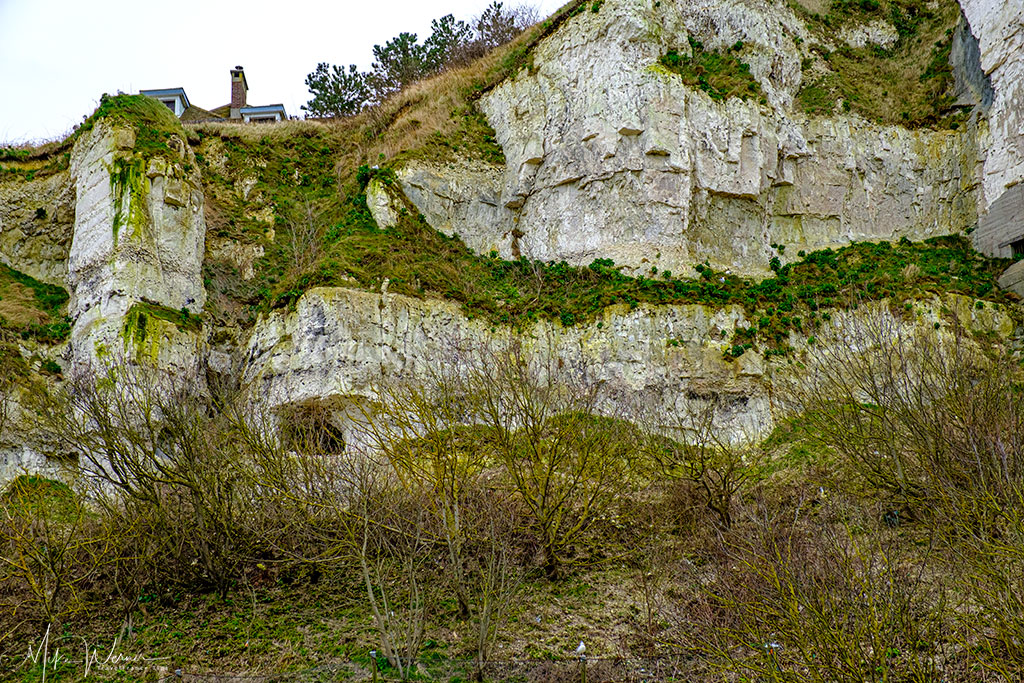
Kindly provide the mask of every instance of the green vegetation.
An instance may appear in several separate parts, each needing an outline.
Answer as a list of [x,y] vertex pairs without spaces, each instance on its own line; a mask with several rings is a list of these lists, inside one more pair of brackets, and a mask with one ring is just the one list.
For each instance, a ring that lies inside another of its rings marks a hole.
[[32,147],[24,146],[0,147],[0,180],[10,177],[19,177],[27,181],[44,178],[69,168],[72,142],[68,139]]
[[167,307],[140,302],[133,304],[125,316],[124,332],[127,339],[132,339],[137,347],[142,346],[151,332],[149,328],[149,320],[154,319],[169,322],[184,331],[199,332],[202,328],[202,322],[200,317],[190,313],[187,309],[175,310]]
[[14,506],[20,510],[35,514],[45,513],[52,518],[58,518],[66,514],[73,504],[74,493],[66,484],[42,476],[25,474],[17,477],[9,483],[0,495],[0,501],[6,504]]
[[[114,214],[112,222],[113,239],[116,247],[121,227],[130,227],[132,236],[136,236],[146,222],[145,194],[148,183],[145,174],[145,161],[138,157],[127,159],[115,159],[110,174],[111,194],[114,198]],[[124,216],[126,204],[128,208],[128,215]]]
[[[511,41],[529,27],[533,20],[532,13],[522,8],[505,9],[503,2],[492,2],[471,24],[449,15],[433,20],[431,34],[420,44],[416,34],[405,32],[373,48],[374,62],[369,72],[361,73],[354,63],[346,69],[321,62],[306,78],[306,84],[313,97],[302,109],[317,117],[354,115],[366,108],[383,102],[406,87],[448,68],[464,65]],[[593,3],[593,11],[598,12],[600,1]]]
[[70,334],[70,323],[64,315],[69,294],[63,288],[38,281],[5,265],[0,265],[0,329],[11,332],[24,339],[32,339],[47,343],[63,341]]
[[469,317],[482,317],[497,323],[524,326],[540,319],[557,320],[566,326],[592,321],[611,305],[672,304],[741,305],[757,327],[738,332],[731,355],[739,355],[757,340],[770,349],[786,349],[788,332],[812,333],[820,319],[819,310],[844,307],[859,301],[890,299],[900,302],[951,291],[1003,304],[1013,300],[994,283],[1009,262],[978,255],[964,237],[933,238],[923,243],[861,243],[840,249],[815,252],[786,267],[773,260],[775,275],[758,283],[716,271],[707,264],[698,264],[699,279],[678,278],[666,272],[659,278],[629,277],[604,258],[583,267],[521,259],[513,261],[475,255],[459,240],[436,232],[408,206],[395,227],[380,231],[366,207],[364,194],[353,195],[343,219],[324,234],[324,258],[313,266],[279,282],[261,294],[265,307],[292,305],[307,289],[317,286],[357,286],[376,291],[387,277],[390,291],[415,296],[435,295],[461,303]]
[[876,20],[885,20],[897,29],[898,41],[888,49],[873,44],[859,49],[842,45],[831,53],[819,47],[812,47],[813,57],[803,60],[804,84],[796,99],[804,110],[811,115],[830,115],[840,99],[845,111],[854,111],[873,122],[917,127],[958,128],[966,115],[952,109],[952,71],[948,61],[954,29],[960,17],[959,6],[951,0],[929,3],[919,0],[834,0],[829,13],[823,17],[802,11],[810,29],[832,42],[837,29]]
[[[1007,263],[978,256],[965,238],[938,238],[919,244],[863,244],[815,253],[785,267],[775,261],[776,275],[758,283],[717,272],[707,264],[698,264],[696,280],[670,274],[630,277],[606,259],[584,267],[475,255],[456,237],[451,239],[430,227],[410,204],[405,206],[395,227],[379,230],[366,205],[365,188],[372,176],[387,181],[395,176],[391,166],[406,158],[496,157],[501,151],[473,108],[458,112],[458,128],[425,136],[418,146],[382,162],[384,168],[348,167],[339,130],[311,126],[284,136],[241,136],[231,129],[199,128],[195,133],[207,191],[207,217],[209,233],[263,246],[264,256],[255,263],[253,280],[244,283],[227,264],[207,263],[207,277],[215,319],[236,302],[246,307],[239,319],[251,319],[261,310],[293,305],[308,288],[319,286],[358,287],[377,292],[386,278],[391,291],[417,297],[438,296],[461,303],[467,315],[500,324],[524,326],[543,318],[567,325],[590,323],[612,305],[673,304],[742,305],[755,326],[736,334],[727,355],[735,357],[757,344],[769,349],[785,350],[790,330],[810,336],[827,309],[846,306],[856,299],[905,301],[951,291],[1004,304],[1008,300],[994,282]],[[458,136],[474,120],[478,136]],[[247,194],[238,189],[246,178]]]
[[[208,233],[264,249],[264,256],[254,264],[255,277],[247,282],[239,279],[236,266],[225,261],[210,261],[204,265],[204,276],[211,294],[207,307],[213,319],[243,324],[251,323],[260,304],[296,298],[296,282],[347,282],[333,246],[325,242],[326,235],[357,225],[366,227],[365,204],[356,174],[360,166],[394,166],[405,158],[448,161],[454,156],[494,163],[505,161],[493,131],[475,105],[475,100],[502,81],[531,66],[533,48],[582,8],[592,8],[590,3],[574,0],[546,21],[532,27],[513,40],[469,64],[445,70],[352,117],[329,123],[293,122],[264,132],[221,124],[202,124],[190,129],[189,140],[195,147],[205,184]],[[404,260],[400,249],[416,245],[388,246],[386,236],[376,236],[374,249],[382,249]],[[344,261],[360,261],[361,255],[349,253]],[[377,257],[368,253],[367,262]]]
[[139,95],[112,95],[103,94],[98,108],[65,139],[32,147],[24,146],[0,147],[0,179],[9,176],[20,177],[27,181],[46,177],[69,168],[71,148],[80,137],[93,129],[97,122],[104,119],[128,125],[135,130],[135,152],[144,159],[168,152],[167,144],[171,136],[177,134],[184,139],[184,132],[178,120],[166,107],[151,98]]
[[114,96],[104,94],[96,111],[78,127],[71,138],[76,139],[93,129],[97,122],[104,120],[124,124],[134,129],[136,135],[134,149],[139,156],[146,159],[168,152],[168,142],[172,135],[184,136],[184,132],[179,121],[169,109],[157,100],[141,95],[127,95],[121,94]]
[[690,36],[689,41],[691,56],[682,55],[675,50],[670,51],[660,59],[660,64],[672,72],[681,76],[687,85],[705,92],[714,100],[722,100],[732,97],[739,97],[743,99],[758,98],[763,104],[766,100],[759,83],[750,72],[749,66],[735,55],[743,50],[743,42],[738,42],[723,52],[706,50],[701,42]]
[[[782,680],[804,683],[827,681],[1020,680],[1024,659],[1019,642],[1024,548],[1021,364],[1000,340],[980,343],[954,321],[947,336],[893,334],[894,318],[865,316],[838,331],[861,341],[857,348],[835,344],[798,371],[792,399],[805,411],[785,416],[769,438],[734,446],[722,437],[721,420],[736,415],[737,397],[692,391],[687,404],[657,411],[646,425],[600,416],[607,389],[576,367],[559,370],[557,359],[523,355],[514,341],[459,358],[460,375],[442,366],[424,385],[387,384],[362,426],[381,456],[368,470],[365,459],[343,451],[326,412],[306,405],[283,421],[221,404],[124,368],[77,392],[34,396],[42,420],[62,442],[81,444],[84,463],[103,466],[109,489],[86,511],[80,503],[84,491],[38,477],[23,477],[0,497],[0,651],[14,681],[77,680],[86,673],[81,659],[24,656],[41,648],[72,652],[84,642],[105,653],[167,658],[186,675],[232,672],[269,678],[467,681],[574,680],[583,673],[574,649],[584,640],[589,680],[627,680],[640,669],[649,681]],[[100,681],[154,678],[159,661],[90,670]],[[144,406],[164,419],[122,421]],[[555,540],[558,572],[550,571],[545,544]],[[543,502],[534,498],[542,488],[556,493]]]

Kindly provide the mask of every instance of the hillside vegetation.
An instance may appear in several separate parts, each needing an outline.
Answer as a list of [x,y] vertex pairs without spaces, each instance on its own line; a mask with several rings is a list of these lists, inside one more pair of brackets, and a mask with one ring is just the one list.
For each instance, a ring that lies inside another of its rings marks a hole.
[[[832,114],[835,110],[856,112],[877,123],[919,127],[957,128],[966,118],[966,113],[953,109],[953,76],[949,59],[954,31],[962,15],[956,0],[832,0],[827,13],[817,13],[807,8],[812,4],[790,1],[818,41],[809,45],[811,56],[803,61],[803,86],[798,95],[798,103],[808,114]],[[838,31],[884,21],[895,30],[897,38],[889,47],[869,44],[863,47],[850,47],[837,38]]]
[[[379,402],[354,407],[355,431],[338,430],[327,404],[308,401],[274,416],[219,395],[209,403],[145,369],[117,369],[100,383],[82,383],[31,399],[50,433],[76,452],[98,486],[67,486],[36,477],[22,477],[0,494],[3,552],[0,649],[10,680],[75,680],[87,670],[79,658],[48,660],[23,653],[42,647],[71,651],[82,639],[101,650],[143,653],[154,662],[96,665],[91,675],[118,680],[160,677],[160,669],[362,679],[377,671],[382,680],[572,680],[583,675],[575,644],[585,641],[588,680],[715,680],[734,675],[760,680],[784,671],[786,680],[1013,681],[1024,669],[1018,641],[1023,484],[1020,362],[995,338],[973,336],[952,317],[942,333],[911,332],[890,316],[864,315],[848,329],[864,350],[835,347],[806,357],[807,379],[790,397],[803,408],[766,440],[737,447],[719,439],[712,417],[731,400],[723,395],[709,407],[629,421],[595,411],[607,398],[584,366],[565,368],[523,354],[517,344],[471,350],[458,374],[445,366],[420,385],[385,384]],[[160,424],[122,419],[146,407],[160,410]]]
[[[801,252],[772,244],[765,280],[743,279],[700,262],[690,274],[652,270],[637,277],[605,258],[582,264],[501,259],[436,231],[407,203],[395,226],[381,230],[366,207],[368,182],[396,183],[395,167],[410,158],[504,164],[504,155],[475,100],[532,63],[534,46],[574,15],[602,12],[602,0],[577,1],[488,54],[414,83],[347,118],[263,126],[207,122],[182,128],[163,106],[138,96],[106,97],[76,135],[107,119],[134,127],[138,160],[167,152],[172,134],[185,137],[202,174],[207,214],[206,309],[198,316],[139,301],[127,314],[123,339],[140,343],[154,318],[217,341],[242,336],[262,316],[294,307],[313,286],[347,287],[455,301],[466,316],[521,334],[541,319],[565,326],[601,325],[602,312],[681,304],[742,308],[751,324],[725,340],[727,361],[760,351],[773,382],[774,433],[731,438],[720,425],[746,407],[744,363],[724,364],[729,386],[698,384],[672,403],[627,404],[583,357],[539,356],[526,333],[479,346],[445,340],[457,360],[429,368],[417,385],[382,376],[375,400],[335,396],[272,406],[259,394],[210,375],[208,392],[145,363],[126,363],[101,376],[54,382],[30,375],[19,341],[61,342],[68,336],[66,292],[0,266],[3,361],[15,369],[0,379],[0,399],[14,397],[54,449],[89,475],[63,482],[26,474],[0,490],[0,681],[37,681],[182,679],[504,681],[996,682],[1024,677],[1024,374],[1019,353],[1020,301],[996,285],[1010,261],[980,256],[965,234]],[[952,21],[947,0],[844,0],[808,20],[819,33],[880,16],[895,23],[901,37],[891,50],[818,52],[807,66],[801,104],[811,114],[826,114],[839,98],[871,120],[949,126],[945,81],[914,78]],[[716,100],[763,97],[736,47],[713,53],[696,42],[665,55],[661,65]],[[2,150],[0,167],[23,183],[66,166],[69,142],[41,150]],[[116,186],[135,192],[145,181],[135,165],[110,168]],[[905,90],[875,97],[902,73]],[[1013,323],[1009,336],[993,332],[995,318]],[[8,427],[7,400],[0,400],[0,431]]]

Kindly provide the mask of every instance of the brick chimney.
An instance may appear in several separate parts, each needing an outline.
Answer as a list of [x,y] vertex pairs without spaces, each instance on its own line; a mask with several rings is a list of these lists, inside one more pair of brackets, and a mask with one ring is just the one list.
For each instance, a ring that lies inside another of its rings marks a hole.
[[248,87],[244,71],[242,66],[236,66],[231,72],[231,86],[230,119],[237,119],[241,118],[240,109],[245,107]]

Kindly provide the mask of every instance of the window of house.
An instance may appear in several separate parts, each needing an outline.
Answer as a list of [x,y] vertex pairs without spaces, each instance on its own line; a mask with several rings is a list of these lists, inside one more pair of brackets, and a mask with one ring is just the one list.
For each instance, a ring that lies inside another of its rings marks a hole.
[[160,100],[173,112],[175,111],[175,107],[176,101],[172,99],[168,100]]

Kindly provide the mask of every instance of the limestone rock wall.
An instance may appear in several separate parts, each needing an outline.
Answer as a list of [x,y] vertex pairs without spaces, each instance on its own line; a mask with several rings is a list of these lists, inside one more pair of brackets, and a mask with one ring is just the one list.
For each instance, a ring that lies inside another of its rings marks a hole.
[[988,128],[984,143],[986,152],[984,161],[982,209],[986,208],[996,202],[1008,188],[1024,180],[1024,3],[1020,0],[959,0],[972,32],[979,42],[981,67],[991,80],[994,96],[988,116]]
[[[797,357],[769,363],[753,349],[732,362],[722,357],[735,328],[749,325],[741,307],[714,309],[700,305],[609,308],[593,325],[565,328],[557,323],[541,322],[517,335],[526,351],[565,369],[587,368],[593,381],[603,382],[606,393],[615,397],[617,413],[629,415],[633,410],[660,417],[665,425],[690,410],[699,410],[713,399],[721,406],[715,418],[720,433],[734,442],[764,436],[774,428],[776,412],[791,407],[778,401],[775,388],[800,380],[803,356],[827,355],[829,347],[857,348],[856,330],[874,317],[893,327],[932,333],[953,314],[969,328],[1010,338],[1016,330],[1012,312],[990,306],[978,310],[970,298],[952,295],[918,304],[912,312],[890,310],[887,301],[833,314],[812,345],[795,334],[790,341],[798,350]],[[275,312],[258,322],[246,349],[241,381],[262,404],[270,407],[321,399],[373,400],[383,382],[423,380],[433,372],[453,372],[479,349],[508,342],[510,331],[479,320],[469,320],[450,302],[415,299],[399,295],[335,288],[317,288],[301,297],[294,312]]]
[[[71,169],[77,193],[74,233],[68,261],[69,313],[73,323],[70,348],[73,371],[95,371],[105,363],[104,354],[131,356],[145,346],[145,353],[172,372],[198,377],[202,363],[199,336],[156,321],[141,332],[126,329],[126,316],[135,304],[143,302],[171,309],[201,312],[206,298],[201,272],[205,235],[203,196],[196,171],[191,149],[179,138],[172,138],[168,155],[144,158],[134,151],[135,135],[131,128],[115,128],[101,121],[74,146]],[[133,344],[123,343],[131,335]]]
[[[399,295],[320,287],[305,294],[292,313],[275,312],[258,323],[246,350],[242,383],[271,406],[325,398],[372,399],[383,381],[421,381],[433,373],[456,366],[489,344],[508,342],[510,331],[483,321],[466,319],[455,303],[415,299]],[[721,428],[735,438],[758,434],[772,423],[761,358],[750,352],[737,362],[726,362],[721,355],[735,327],[746,323],[741,307],[716,310],[693,304],[689,306],[608,309],[596,324],[566,329],[556,323],[541,322],[519,335],[527,351],[555,361],[562,368],[587,368],[595,380],[602,381],[623,406],[642,406],[659,411],[678,413],[691,403],[722,395],[728,408],[719,416]]]
[[987,254],[1008,257],[1012,255],[1010,243],[1024,240],[1024,213],[1021,209],[1021,183],[1024,179],[1024,3],[1020,0],[960,0],[965,16],[979,47],[981,69],[988,76],[993,90],[986,126],[981,137],[985,151],[982,174],[981,215],[975,239],[975,247]]
[[[849,115],[808,120],[790,109],[802,78],[800,65],[806,28],[783,3],[753,0],[735,1],[607,0],[598,13],[583,12],[536,47],[533,64],[479,100],[508,158],[506,169],[479,170],[467,177],[465,168],[411,162],[398,172],[403,191],[437,229],[460,234],[476,251],[584,264],[603,257],[644,272],[653,266],[685,275],[699,261],[753,275],[766,273],[775,243],[787,245],[783,261],[800,251],[847,244],[850,240],[920,238],[972,228],[977,219],[978,152],[975,129],[938,132],[877,125]],[[689,35],[716,49],[743,41],[742,56],[766,93],[767,104],[734,98],[721,103],[687,86],[657,64],[668,49],[685,49]]]
[[28,180],[18,177],[0,183],[0,259],[3,263],[43,282],[63,286],[67,275],[67,262],[74,224],[75,190],[68,171],[62,171],[40,179]]

